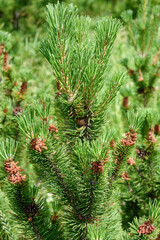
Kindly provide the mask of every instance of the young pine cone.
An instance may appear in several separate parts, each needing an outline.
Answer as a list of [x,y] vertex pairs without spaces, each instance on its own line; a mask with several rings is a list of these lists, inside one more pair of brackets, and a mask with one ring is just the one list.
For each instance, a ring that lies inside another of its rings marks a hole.
[[13,110],[13,114],[14,116],[18,116],[19,114],[23,112],[23,109],[20,107],[15,107]]
[[97,174],[101,173],[103,170],[104,165],[102,164],[104,163],[95,161],[91,163],[92,166],[91,170],[93,170],[93,175],[96,173]]
[[128,132],[124,135],[126,135],[126,138],[125,139],[121,139],[121,141],[122,145],[126,146],[130,146],[134,145],[137,139],[137,133],[135,133],[131,131],[129,132]]
[[156,124],[154,128],[154,132],[157,134],[160,133],[160,124]]
[[129,106],[129,98],[128,97],[124,97],[123,100],[123,106],[124,108],[128,108]]
[[58,132],[57,127],[56,127],[50,123],[49,126],[48,130],[49,130],[50,133],[55,132],[57,133]]
[[155,229],[155,227],[153,226],[151,221],[149,220],[146,222],[143,221],[143,225],[142,223],[139,227],[139,230],[136,231],[140,234],[138,235],[145,234],[143,235],[151,234]]
[[16,165],[20,162],[8,161],[7,162],[6,161],[4,165],[5,167],[5,171],[10,174],[14,174],[20,171],[22,171],[22,169],[18,166]]
[[25,181],[26,177],[26,175],[22,176],[19,172],[23,170],[18,166],[16,165],[20,162],[16,162],[16,164],[13,160],[11,161],[7,161],[4,163],[5,169],[5,170],[9,175],[9,176],[8,180],[13,184],[22,183],[22,181]]
[[26,176],[27,175],[22,176],[18,171],[16,174],[11,174],[8,179],[12,184],[15,184],[20,183],[21,184],[24,180],[25,182]]
[[35,138],[31,140],[30,144],[31,146],[30,145],[31,149],[41,152],[43,151],[41,150],[47,150],[47,146],[46,148],[44,141],[45,143],[45,139],[42,140],[40,136],[39,138]]
[[19,91],[20,96],[21,96],[26,92],[28,83],[27,82],[23,82],[21,86],[20,93]]
[[30,203],[25,207],[25,211],[27,218],[28,216],[28,220],[30,221],[33,219],[31,218],[38,215],[38,207],[34,201]]

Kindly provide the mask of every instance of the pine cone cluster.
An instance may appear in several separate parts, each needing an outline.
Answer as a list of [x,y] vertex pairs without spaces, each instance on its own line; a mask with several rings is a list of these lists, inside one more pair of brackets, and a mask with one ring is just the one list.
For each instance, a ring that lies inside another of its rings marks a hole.
[[91,170],[93,170],[93,175],[96,174],[98,174],[102,172],[103,171],[103,167],[104,167],[103,163],[99,161],[100,162],[97,161],[95,161],[91,163],[92,167]]
[[130,178],[126,171],[125,170],[121,176],[123,178],[125,179],[123,180],[130,180]]
[[126,146],[130,146],[134,145],[137,139],[137,133],[135,132],[129,131],[131,132],[128,132],[124,135],[126,135],[126,138],[122,139],[121,140],[122,145]]
[[146,222],[143,221],[143,225],[142,223],[139,227],[139,230],[137,230],[140,236],[140,234],[148,235],[146,234],[151,234],[155,229],[155,227],[153,226],[151,221],[149,220]]
[[15,107],[13,110],[13,115],[16,116],[17,116],[24,110],[20,107]]
[[20,93],[19,91],[20,97],[22,97],[22,95],[26,92],[28,84],[27,82],[23,82],[21,86]]
[[41,152],[43,151],[41,150],[47,150],[47,146],[46,148],[44,141],[45,143],[45,139],[42,140],[40,136],[39,138],[35,138],[31,140],[30,144],[31,146],[30,145],[31,149]]
[[58,132],[57,127],[56,127],[50,123],[49,126],[48,130],[49,130],[50,133],[55,132],[57,133]]
[[28,216],[28,221],[31,221],[33,217],[38,215],[38,207],[34,201],[30,203],[25,207],[25,211],[27,218]]
[[20,171],[24,171],[18,166],[16,165],[20,162],[16,162],[16,164],[13,160],[11,161],[6,161],[4,165],[5,166],[5,170],[8,174],[9,172],[9,178],[8,178],[11,183],[15,184],[20,183],[21,185],[22,181],[25,181],[26,177],[26,175],[22,176],[20,173]]

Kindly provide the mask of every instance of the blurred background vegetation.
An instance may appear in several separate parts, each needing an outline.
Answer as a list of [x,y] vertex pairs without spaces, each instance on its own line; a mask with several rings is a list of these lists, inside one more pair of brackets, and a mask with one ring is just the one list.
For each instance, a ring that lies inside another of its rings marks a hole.
[[[32,35],[39,30],[44,31],[45,14],[44,7],[49,3],[53,3],[53,4],[57,2],[57,0],[0,0],[0,28],[4,28],[9,31],[19,30],[26,34]],[[138,6],[139,0],[64,0],[63,2],[75,4],[79,9],[81,14],[89,15],[92,17],[100,17],[108,15],[115,17],[120,18],[120,14],[127,9],[132,9],[134,13],[135,18]],[[159,0],[152,0],[152,5],[158,4]]]

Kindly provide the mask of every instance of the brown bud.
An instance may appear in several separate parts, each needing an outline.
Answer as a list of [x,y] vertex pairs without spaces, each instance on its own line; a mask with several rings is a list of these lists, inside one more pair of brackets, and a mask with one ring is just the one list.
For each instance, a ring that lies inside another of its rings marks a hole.
[[129,103],[128,102],[129,98],[128,97],[124,97],[123,100],[123,106],[124,108],[128,108],[129,107]]
[[110,142],[110,146],[113,150],[115,146],[115,140],[113,138]]
[[4,113],[6,114],[8,111],[8,109],[4,109],[3,112]]
[[139,69],[139,73],[138,71],[139,75],[138,82],[139,80],[139,82],[144,80],[143,77],[141,69]]
[[55,210],[52,218],[52,222],[56,222],[58,220],[58,216],[56,211]]
[[20,97],[22,97],[22,94],[23,96],[25,92],[26,92],[28,84],[27,82],[23,82],[21,86],[21,88],[19,92]]
[[160,124],[156,124],[154,128],[154,132],[157,134],[160,133]]

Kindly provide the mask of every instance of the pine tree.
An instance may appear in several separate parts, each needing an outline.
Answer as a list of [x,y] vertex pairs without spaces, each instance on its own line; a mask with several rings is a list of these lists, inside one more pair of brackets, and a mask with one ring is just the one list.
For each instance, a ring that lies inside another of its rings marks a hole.
[[[128,181],[130,177],[126,171],[127,161],[134,150],[142,128],[144,120],[149,119],[149,115],[131,112],[128,115],[129,126],[124,136],[114,145],[110,143],[113,138],[113,131],[106,129],[106,123],[108,118],[107,111],[110,103],[116,96],[126,78],[125,74],[115,74],[110,78],[109,61],[114,42],[121,25],[120,21],[112,18],[104,18],[97,22],[94,36],[90,39],[89,30],[91,21],[89,17],[79,16],[78,11],[72,4],[68,5],[58,3],[52,7],[50,3],[47,7],[47,27],[48,35],[41,45],[40,50],[51,66],[54,78],[55,97],[53,101],[47,97],[38,101],[34,101],[28,105],[22,113],[16,115],[20,139],[10,138],[3,140],[0,146],[2,190],[0,194],[6,199],[6,204],[0,208],[0,231],[3,239],[75,239],[79,240],[96,239],[156,239],[160,231],[159,213],[160,207],[158,200],[150,200],[143,215],[140,219],[135,218],[128,231],[123,231],[121,214],[119,210],[120,204],[119,200],[122,193],[119,187],[122,181]],[[23,168],[23,161],[17,157],[21,146],[25,146],[26,152],[24,157],[32,167],[31,174]],[[43,193],[52,193],[53,199],[53,204],[48,204]],[[152,131],[148,137],[148,141],[152,146],[155,142]],[[39,188],[32,177],[33,174],[38,175]],[[23,86],[19,93],[23,96]]]

